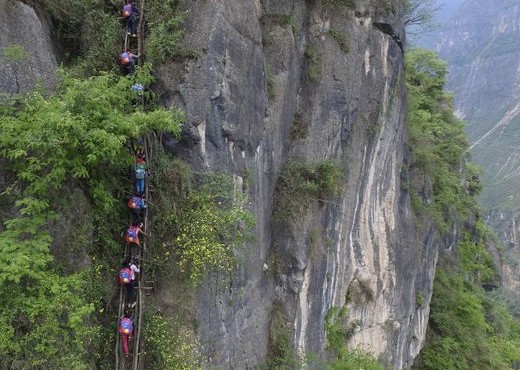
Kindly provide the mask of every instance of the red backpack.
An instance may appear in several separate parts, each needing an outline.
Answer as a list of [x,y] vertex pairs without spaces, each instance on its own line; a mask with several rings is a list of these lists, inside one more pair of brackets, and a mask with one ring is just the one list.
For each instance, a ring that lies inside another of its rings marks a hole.
[[139,209],[141,204],[141,198],[140,198],[136,196],[132,196],[129,200],[128,203],[128,207],[131,209]]
[[132,5],[130,4],[124,4],[122,8],[122,14],[123,18],[127,18],[131,16],[133,12]]
[[129,268],[125,267],[123,267],[119,272],[119,283],[122,284],[128,284],[131,280],[132,272]]
[[133,324],[131,319],[126,317],[123,317],[122,319],[121,317],[119,329],[121,334],[132,334],[133,330]]
[[122,65],[126,65],[130,64],[131,60],[131,54],[128,52],[123,52],[120,56],[120,62]]
[[127,243],[134,243],[139,244],[138,234],[139,232],[139,228],[136,226],[130,226],[127,231],[125,235],[125,239]]

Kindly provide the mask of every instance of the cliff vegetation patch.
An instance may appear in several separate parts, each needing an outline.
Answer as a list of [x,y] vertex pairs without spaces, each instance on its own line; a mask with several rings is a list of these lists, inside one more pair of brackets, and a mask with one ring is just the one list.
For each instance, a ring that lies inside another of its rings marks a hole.
[[237,189],[230,175],[214,173],[196,174],[192,172],[188,165],[179,160],[174,160],[164,154],[156,160],[154,177],[159,191],[157,216],[154,221],[157,249],[153,251],[154,274],[162,274],[171,269],[171,264],[174,260],[180,271],[193,282],[198,282],[206,271],[229,272],[236,262],[234,255],[235,249],[251,238],[251,230],[254,224],[254,216],[247,207],[246,198],[241,189]]
[[[466,164],[466,151],[468,146],[463,123],[454,117],[451,95],[443,90],[447,72],[446,65],[432,52],[421,50],[410,50],[407,56],[407,85],[409,93],[408,122],[410,149],[413,156],[411,169],[421,174],[422,181],[412,180],[411,190],[416,213],[429,215],[443,234],[447,235],[453,224],[461,231],[462,240],[458,242],[453,252],[441,255],[436,273],[430,307],[430,315],[426,343],[413,368],[423,370],[468,369],[504,369],[510,367],[512,361],[520,358],[520,326],[497,299],[482,289],[484,283],[497,284],[499,278],[492,258],[486,247],[493,239],[491,233],[479,218],[475,197],[480,189],[477,168]],[[426,195],[424,176],[432,180],[433,194]],[[416,295],[416,304],[421,305],[423,300]],[[476,221],[471,220],[470,215],[476,217]]]
[[281,220],[294,220],[304,213],[313,201],[324,203],[330,201],[339,195],[342,189],[342,185],[343,173],[336,163],[329,161],[312,163],[295,160],[290,160],[280,172],[275,190],[274,207],[275,217]]
[[325,331],[327,338],[328,349],[335,355],[336,359],[331,362],[328,368],[333,370],[352,369],[383,370],[385,368],[377,362],[371,354],[358,349],[348,349],[348,341],[352,336],[359,325],[358,321],[349,323],[347,319],[347,310],[346,306],[340,307],[334,306],[329,309],[325,318]]
[[331,29],[329,32],[330,37],[335,40],[339,47],[342,52],[347,53],[349,52],[349,42],[345,33],[337,29]]
[[[0,321],[0,330],[5,334],[0,342],[0,368],[103,368],[107,363],[107,349],[114,340],[112,326],[104,321],[106,285],[98,283],[106,280],[106,272],[113,269],[112,263],[120,258],[121,249],[114,239],[120,223],[124,225],[126,212],[116,199],[122,198],[127,180],[125,169],[132,163],[126,147],[127,141],[156,131],[168,131],[174,135],[179,132],[183,116],[179,111],[157,108],[144,111],[133,105],[133,94],[131,87],[137,77],[145,86],[153,82],[149,67],[140,68],[136,76],[123,78],[109,73],[83,80],[74,78],[64,72],[60,74],[61,81],[54,95],[48,96],[36,91],[9,101],[3,101],[0,110],[2,121],[0,128],[0,153],[9,181],[0,197],[6,199],[10,211],[0,232]],[[85,265],[72,268],[55,263],[49,249],[53,241],[48,227],[58,224],[63,194],[71,189],[78,189],[89,198],[92,208],[89,219],[96,232],[84,247],[88,254]]]
[[315,83],[319,81],[321,74],[320,56],[319,51],[316,46],[308,45],[306,49],[304,54],[308,63],[307,68],[307,76],[310,81]]
[[410,50],[407,54],[406,62],[407,72],[407,85],[409,94],[407,122],[410,150],[412,154],[412,168],[418,168],[432,180],[433,190],[433,201],[418,198],[413,195],[423,191],[417,187],[423,185],[412,183],[412,190],[413,202],[416,212],[427,212],[435,221],[440,230],[445,233],[449,230],[453,221],[461,222],[468,216],[476,201],[470,193],[468,182],[461,179],[461,171],[464,167],[463,175],[470,179],[475,175],[475,167],[465,167],[464,162],[468,143],[464,127],[464,123],[453,115],[453,100],[451,94],[443,90],[446,79],[447,68],[446,63],[437,58],[432,51]]
[[347,7],[352,10],[355,9],[356,5],[356,0],[324,0],[324,4],[334,6],[343,6]]

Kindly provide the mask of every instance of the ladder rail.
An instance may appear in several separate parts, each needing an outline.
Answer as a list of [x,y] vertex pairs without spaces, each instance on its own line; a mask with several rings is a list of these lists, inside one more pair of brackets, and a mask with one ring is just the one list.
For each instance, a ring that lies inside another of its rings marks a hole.
[[[144,304],[142,284],[144,284],[144,272],[143,268],[146,249],[147,241],[151,236],[151,229],[149,228],[148,215],[148,211],[147,209],[144,219],[144,227],[147,233],[146,239],[144,238],[141,248],[141,272],[139,273],[138,296],[138,302],[136,310],[137,316],[136,335],[134,345],[133,363],[132,370],[139,370],[142,363],[143,354],[142,347],[142,333],[144,310]],[[144,145],[145,157],[148,164],[151,164],[151,150],[148,149],[150,146],[146,137],[144,140]],[[148,204],[150,197],[150,195],[148,180],[145,185],[145,198]]]
[[[119,285],[119,302],[117,322],[117,329],[115,351],[115,370],[126,370],[131,368],[133,370],[139,370],[143,368],[143,335],[141,335],[143,325],[144,307],[143,292],[142,285],[145,282],[143,269],[144,255],[146,248],[146,239],[150,237],[151,233],[149,229],[148,214],[148,209],[144,217],[144,229],[148,234],[147,238],[144,238],[140,248],[141,258],[136,290],[136,307],[134,313],[134,341],[133,346],[132,361],[127,361],[122,354],[122,338],[119,332],[119,320],[123,315],[126,305],[126,294],[123,286]],[[137,44],[138,65],[142,65],[144,58],[143,48],[144,46],[144,28],[145,24],[144,17],[144,10],[145,0],[139,0],[139,7],[138,34]],[[151,146],[148,142],[148,138],[145,138],[144,147],[147,163],[150,164],[152,151]],[[127,31],[125,29],[123,44],[123,51],[129,49],[131,41]],[[145,198],[148,206],[150,197],[149,187],[146,182],[145,189]],[[131,254],[131,246],[125,245],[123,258]],[[141,107],[144,111],[144,94],[141,100]]]
[[141,66],[144,60],[143,52],[144,40],[144,6],[145,0],[140,0],[139,11],[138,32],[139,33],[138,38],[138,56],[139,54],[138,60],[138,64]]

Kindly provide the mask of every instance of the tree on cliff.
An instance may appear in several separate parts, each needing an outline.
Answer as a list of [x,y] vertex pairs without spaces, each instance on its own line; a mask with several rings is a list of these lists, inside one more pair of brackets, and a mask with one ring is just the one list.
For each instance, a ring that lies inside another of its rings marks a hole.
[[429,31],[435,26],[433,21],[435,14],[439,11],[440,7],[439,5],[435,4],[435,0],[405,0],[405,13],[404,22],[406,27],[413,33],[421,33]]
[[426,370],[487,369],[504,369],[509,367],[512,360],[520,358],[520,326],[507,311],[482,289],[482,282],[496,281],[497,277],[492,259],[486,247],[492,240],[490,233],[478,216],[476,197],[477,185],[473,183],[475,168],[467,163],[465,157],[468,146],[463,123],[454,116],[452,95],[444,89],[448,66],[431,51],[411,48],[406,55],[407,88],[409,97],[407,120],[410,150],[412,157],[411,168],[418,178],[430,178],[433,189],[432,199],[425,200],[421,194],[422,186],[411,180],[411,195],[415,213],[433,219],[441,234],[446,237],[454,228],[464,231],[454,246],[440,255],[434,283],[426,343],[413,369]]
[[[112,331],[96,321],[95,312],[103,312],[105,306],[99,298],[103,293],[99,283],[103,278],[102,272],[111,269],[106,264],[111,253],[121,255],[117,243],[112,242],[111,228],[117,227],[117,193],[124,191],[127,180],[122,170],[130,164],[131,159],[125,147],[125,141],[145,134],[153,130],[178,132],[182,114],[162,108],[144,111],[132,105],[132,79],[106,74],[80,81],[62,73],[62,81],[55,95],[49,97],[36,92],[0,105],[0,159],[2,163],[2,184],[0,219],[3,224],[0,229],[0,330],[0,368],[76,369],[103,368],[98,362],[110,337],[103,337],[102,331]],[[92,223],[96,231],[94,235],[74,229],[72,238],[81,248],[78,252],[72,243],[56,246],[53,242],[53,236],[67,232],[67,220],[60,221],[60,212],[71,200],[63,196],[74,189],[91,199],[91,214],[82,216]],[[51,248],[61,247],[67,256],[79,254],[84,250],[101,250],[105,259],[92,259],[81,266],[75,265],[63,256],[51,253]],[[152,81],[150,69],[138,70],[139,81],[147,85]]]

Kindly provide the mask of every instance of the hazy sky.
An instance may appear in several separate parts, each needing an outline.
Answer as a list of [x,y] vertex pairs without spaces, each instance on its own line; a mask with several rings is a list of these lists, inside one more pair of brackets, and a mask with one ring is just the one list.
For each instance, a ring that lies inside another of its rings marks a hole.
[[457,9],[464,1],[465,0],[436,0],[437,5],[438,5],[442,6],[437,14],[437,18],[439,23],[444,23],[450,19]]
[[465,0],[435,0],[435,6],[440,8],[439,9],[436,14],[435,21],[437,28],[431,32],[423,35],[417,36],[409,33],[408,36],[409,42],[412,44],[417,44],[422,47],[434,49],[435,45],[435,38],[438,31],[455,13],[458,8]]

